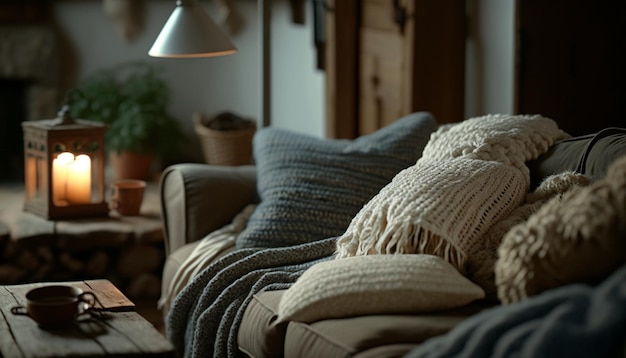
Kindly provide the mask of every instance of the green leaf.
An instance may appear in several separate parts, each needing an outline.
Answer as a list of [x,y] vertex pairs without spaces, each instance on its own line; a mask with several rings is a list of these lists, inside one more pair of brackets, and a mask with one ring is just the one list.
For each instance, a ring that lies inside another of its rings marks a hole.
[[167,82],[160,77],[161,69],[154,65],[139,61],[122,64],[116,67],[99,71],[84,80],[79,86],[68,91],[66,98],[73,117],[101,122],[109,124],[105,139],[107,150],[126,151],[154,154],[158,156],[171,155],[183,144],[184,136],[177,120],[169,115],[167,108],[170,90]]

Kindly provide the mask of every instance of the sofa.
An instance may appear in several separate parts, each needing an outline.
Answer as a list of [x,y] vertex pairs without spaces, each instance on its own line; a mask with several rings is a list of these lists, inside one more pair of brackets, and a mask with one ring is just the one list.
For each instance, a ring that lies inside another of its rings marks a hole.
[[274,128],[260,129],[254,137],[255,164],[233,167],[191,163],[171,165],[162,174],[160,188],[167,257],[164,269],[160,306],[165,316],[167,335],[181,356],[321,357],[562,356],[626,356],[626,182],[626,129],[610,128],[577,138],[567,135],[551,119],[536,115],[492,115],[468,119],[460,123],[439,125],[430,113],[420,112],[408,115],[374,133],[352,140],[321,139]]

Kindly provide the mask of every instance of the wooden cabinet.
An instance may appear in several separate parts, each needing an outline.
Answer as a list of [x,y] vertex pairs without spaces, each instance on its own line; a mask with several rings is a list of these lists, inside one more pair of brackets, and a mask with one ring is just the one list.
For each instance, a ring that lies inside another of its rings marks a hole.
[[362,2],[362,9],[360,29],[360,46],[358,60],[359,69],[358,74],[359,85],[358,104],[358,122],[359,134],[370,133],[402,116],[410,110],[411,101],[409,97],[410,71],[409,61],[410,45],[401,25],[395,23],[392,2],[383,0],[368,0]]
[[464,106],[465,40],[465,3],[457,1],[414,0],[335,0],[327,2],[326,29],[326,76],[327,136],[334,138],[352,138],[372,132],[411,112],[424,110],[432,112],[441,124],[463,120]]

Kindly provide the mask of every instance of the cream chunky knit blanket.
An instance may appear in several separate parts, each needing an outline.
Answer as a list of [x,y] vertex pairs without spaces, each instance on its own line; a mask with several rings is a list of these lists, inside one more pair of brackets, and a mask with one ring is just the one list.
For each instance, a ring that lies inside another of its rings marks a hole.
[[493,226],[506,218],[524,202],[530,186],[529,170],[524,163],[545,152],[557,140],[568,137],[553,120],[537,115],[491,115],[469,119],[458,124],[443,126],[432,135],[421,157],[415,165],[402,171],[367,204],[363,207],[337,242],[337,259],[356,255],[422,253],[440,256],[455,266],[462,274],[469,275],[470,268],[490,259],[492,263],[497,246],[486,249],[482,240]]

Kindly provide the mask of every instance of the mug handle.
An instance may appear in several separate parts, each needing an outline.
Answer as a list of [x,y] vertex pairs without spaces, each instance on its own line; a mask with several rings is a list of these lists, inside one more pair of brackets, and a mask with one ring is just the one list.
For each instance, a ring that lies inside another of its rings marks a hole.
[[28,312],[27,311],[27,307],[23,306],[15,306],[10,308],[10,310],[12,314],[17,315],[24,315],[29,316]]
[[109,208],[112,210],[117,210],[117,209],[119,206],[119,201],[116,194],[116,189],[113,187],[110,188],[110,193]]
[[82,292],[78,297],[78,302],[82,302],[85,305],[81,305],[82,310],[81,312],[80,308],[78,314],[86,313],[91,311],[91,310],[95,308],[95,305],[98,300],[94,293],[90,292]]
[[[87,307],[82,306],[82,311],[79,311],[78,316],[85,314],[98,318],[103,319],[107,317],[102,313],[105,309],[103,305],[98,298],[93,292],[82,292],[78,297],[78,301],[83,303]],[[95,306],[99,305],[99,307]]]

